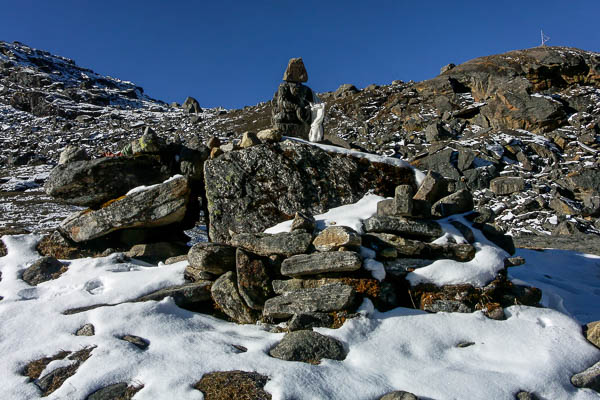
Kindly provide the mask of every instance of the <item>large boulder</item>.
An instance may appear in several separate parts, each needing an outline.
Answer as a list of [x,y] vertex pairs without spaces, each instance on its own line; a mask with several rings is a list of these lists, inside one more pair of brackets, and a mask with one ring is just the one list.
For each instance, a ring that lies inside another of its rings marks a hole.
[[186,177],[178,177],[163,183],[128,195],[110,202],[97,210],[88,209],[75,213],[68,217],[60,224],[59,229],[72,240],[76,242],[83,242],[107,235],[112,232],[128,228],[151,228],[181,222],[185,215],[190,193],[189,186]]
[[156,159],[148,156],[138,156],[136,157],[110,157],[91,160],[81,160],[58,165],[51,172],[45,184],[45,190],[48,195],[70,204],[91,207],[97,207],[110,200],[126,194],[129,190],[142,185],[149,185],[162,182],[170,176],[170,172],[163,167]]
[[332,208],[357,202],[370,190],[379,195],[392,196],[398,184],[414,184],[414,173],[411,168],[373,162],[342,154],[328,152],[314,146],[290,140],[278,143],[257,145],[247,149],[229,152],[205,163],[205,182],[209,223],[209,237],[216,242],[228,242],[231,232],[260,232],[280,222],[293,218],[298,210],[312,215],[320,214]]

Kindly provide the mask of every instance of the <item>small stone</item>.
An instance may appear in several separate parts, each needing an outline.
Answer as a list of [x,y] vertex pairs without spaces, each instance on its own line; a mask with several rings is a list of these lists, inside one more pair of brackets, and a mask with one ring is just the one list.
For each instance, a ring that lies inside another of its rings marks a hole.
[[113,384],[102,388],[94,392],[87,397],[86,400],[130,400],[137,392],[143,388],[143,385],[136,385],[128,386],[128,384],[124,382]]
[[585,335],[587,340],[593,344],[597,347],[600,348],[600,321],[594,321],[596,322],[591,322],[586,325]]
[[261,143],[259,139],[257,138],[256,134],[252,132],[247,131],[243,133],[242,139],[240,143],[240,147],[243,148],[248,148],[257,145]]
[[297,277],[307,275],[312,275],[331,272],[346,272],[355,271],[361,268],[362,264],[362,260],[357,253],[350,251],[338,251],[334,252],[328,252],[308,254],[302,254],[290,257],[283,261],[281,268],[281,274],[286,276]]
[[296,212],[294,219],[291,226],[291,231],[299,230],[303,230],[309,233],[311,233],[315,230],[316,226],[316,222],[313,216],[300,212]]
[[187,262],[188,261],[187,254],[182,254],[182,255],[170,257],[165,260],[164,263],[165,265],[169,265],[185,261]]
[[418,397],[417,397],[413,394],[409,392],[401,391],[396,391],[389,393],[380,398],[379,400],[418,400]]
[[351,248],[358,248],[361,244],[361,236],[351,228],[344,226],[329,226],[318,234],[316,238],[314,239],[313,244],[317,250],[323,252],[336,251],[342,247]]
[[538,400],[538,397],[534,394],[529,392],[523,391],[519,391],[521,392],[517,393],[516,398],[518,400]]
[[525,264],[526,260],[523,257],[519,256],[515,256],[513,257],[509,257],[505,258],[504,263],[505,267],[512,267],[519,266]]
[[23,272],[22,279],[30,285],[34,286],[40,283],[54,279],[56,279],[62,274],[67,271],[67,267],[55,258],[53,257],[47,256],[40,259],[35,262]]
[[303,83],[308,81],[308,75],[302,59],[303,58],[291,58],[285,71],[283,76],[283,80],[288,82]]
[[190,270],[196,270],[208,272],[216,275],[220,275],[226,272],[235,270],[236,262],[236,248],[228,245],[208,242],[202,242],[194,245],[188,252],[188,259]]
[[158,263],[159,261],[163,261],[170,257],[182,256],[185,257],[188,250],[187,246],[181,244],[168,242],[156,242],[158,243],[140,244],[134,245],[125,255],[131,258],[134,258],[151,263]]
[[334,321],[332,315],[325,313],[320,313],[303,313],[294,315],[288,323],[288,330],[291,331],[306,330],[315,327],[331,327]]
[[229,271],[217,279],[212,286],[211,291],[212,298],[221,310],[234,321],[244,324],[253,324],[257,319],[255,314],[245,303],[238,291],[235,274],[233,272]]
[[94,336],[95,334],[95,328],[93,324],[88,323],[84,325],[76,331],[75,335],[80,336]]
[[261,142],[266,143],[273,143],[278,142],[282,140],[282,133],[278,130],[274,128],[268,128],[270,129],[265,129],[258,132],[256,136]]
[[396,278],[403,278],[410,272],[412,272],[416,269],[425,267],[433,263],[436,260],[430,260],[418,258],[397,258],[392,260],[384,261],[384,266],[386,273]]
[[398,185],[395,190],[394,204],[394,208],[395,215],[402,216],[411,216],[413,213],[413,202],[414,190],[411,185]]
[[443,197],[447,195],[448,184],[445,178],[441,175],[433,171],[429,171],[416,193],[413,197],[414,200],[424,201],[432,204]]
[[275,346],[269,353],[272,357],[288,361],[299,361],[318,365],[323,358],[338,360],[344,360],[347,353],[342,343],[336,339],[308,330],[302,330],[293,332],[286,334],[280,343]]
[[207,272],[195,267],[188,265],[184,271],[184,278],[192,282],[205,281],[205,280],[214,281],[218,276],[218,275]]
[[120,339],[128,342],[134,345],[142,350],[146,350],[149,347],[150,343],[149,341],[145,339],[138,336],[132,335],[125,335],[121,337],[120,338]]
[[395,214],[395,204],[394,199],[384,199],[386,200],[382,200],[377,203],[377,216],[385,217],[386,216],[394,216]]
[[164,288],[140,297],[135,300],[136,302],[151,301],[159,301],[167,297],[172,297],[175,303],[180,307],[188,307],[196,305],[200,303],[208,302],[211,298],[210,286],[212,282],[208,281],[198,281],[195,282]]
[[201,113],[202,111],[198,101],[195,98],[191,97],[187,97],[182,106],[182,107],[186,112],[191,114],[194,113]]
[[439,200],[432,206],[431,215],[438,217],[444,217],[456,214],[464,213],[472,210],[474,206],[472,193],[466,189],[462,189]]
[[600,361],[595,364],[589,368],[582,372],[574,375],[571,379],[571,383],[575,386],[581,388],[588,388],[600,392]]
[[490,182],[490,188],[495,194],[500,196],[507,195],[524,190],[525,184],[524,179],[519,177],[504,177],[493,178]]

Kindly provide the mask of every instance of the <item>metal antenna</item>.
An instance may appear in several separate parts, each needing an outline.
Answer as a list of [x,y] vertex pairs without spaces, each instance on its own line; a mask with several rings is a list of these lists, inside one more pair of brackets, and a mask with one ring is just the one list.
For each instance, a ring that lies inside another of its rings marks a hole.
[[541,30],[541,46],[544,47],[545,47],[547,41],[548,42],[550,40],[550,39],[551,38],[544,34],[543,30]]

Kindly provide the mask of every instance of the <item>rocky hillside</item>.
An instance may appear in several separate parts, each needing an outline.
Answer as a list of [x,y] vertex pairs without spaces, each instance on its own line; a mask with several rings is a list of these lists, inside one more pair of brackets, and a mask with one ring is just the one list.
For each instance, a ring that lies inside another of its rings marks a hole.
[[[458,66],[448,65],[433,79],[417,83],[396,81],[384,86],[371,85],[360,90],[349,84],[318,96],[326,103],[325,138],[334,144],[402,158],[424,170],[433,170],[452,180],[456,189],[467,188],[474,192],[476,206],[497,226],[515,236],[547,236],[551,234],[600,233],[600,173],[598,169],[600,145],[600,54],[571,48],[541,47],[474,59]],[[18,166],[55,163],[61,150],[69,143],[84,148],[91,154],[115,153],[149,126],[168,142],[186,143],[193,139],[203,142],[214,136],[225,143],[239,139],[245,131],[255,132],[271,126],[272,101],[238,110],[206,109],[190,113],[176,103],[170,106],[145,96],[142,89],[130,83],[99,75],[75,65],[73,61],[16,43],[1,42],[0,47],[0,120],[1,162],[8,172]],[[14,173],[5,172],[3,190],[30,189],[43,182],[45,174],[33,181],[29,170],[20,173],[31,185],[20,185]],[[274,77],[273,91],[278,86]]]

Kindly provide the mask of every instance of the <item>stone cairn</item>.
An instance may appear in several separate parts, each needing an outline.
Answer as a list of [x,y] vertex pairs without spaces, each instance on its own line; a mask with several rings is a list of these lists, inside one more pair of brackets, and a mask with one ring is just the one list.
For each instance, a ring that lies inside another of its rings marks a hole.
[[273,98],[272,122],[275,129],[285,136],[298,137],[307,140],[310,129],[312,115],[309,103],[314,101],[312,89],[302,84],[308,80],[308,75],[305,67],[302,58],[293,58],[289,60],[287,68],[283,76],[283,80]]

